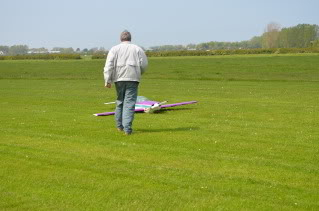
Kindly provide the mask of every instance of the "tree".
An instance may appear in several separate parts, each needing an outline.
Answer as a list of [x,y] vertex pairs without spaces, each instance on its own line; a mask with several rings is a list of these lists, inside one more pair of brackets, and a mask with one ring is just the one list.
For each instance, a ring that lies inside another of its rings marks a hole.
[[104,54],[104,56],[107,52],[104,47],[100,47],[98,50],[98,48],[94,48],[90,50],[90,54]]
[[10,47],[8,46],[0,46],[0,51],[2,51],[5,55],[9,53],[9,51]]
[[311,46],[311,42],[316,40],[317,35],[318,31],[318,26],[314,25],[304,24],[300,24],[296,26],[299,31],[299,34],[298,34],[300,42],[298,47],[307,47]]
[[92,49],[88,50],[88,54],[93,54],[98,51],[98,48],[97,47],[93,47],[95,48],[90,48]]
[[26,54],[28,53],[28,49],[29,49],[27,45],[13,45],[15,46],[11,46],[9,49],[9,54],[12,55],[17,55]]
[[278,23],[272,22],[266,26],[265,33],[263,35],[263,43],[262,47],[265,48],[274,48],[278,47],[278,41],[279,35],[281,28],[281,27]]
[[64,48],[61,52],[61,53],[70,54],[74,53],[74,49],[71,47],[67,48]]
[[249,40],[248,44],[248,48],[262,48],[262,36],[257,36],[253,37],[253,38]]
[[285,28],[282,29],[279,36],[279,47],[286,48],[303,48],[310,47],[314,41],[318,40],[319,38],[319,29],[318,25],[303,24],[299,24],[299,25],[293,27]]
[[319,39],[315,41],[312,41],[311,43],[311,47],[319,48]]
[[196,44],[189,44],[185,47],[189,50],[192,50],[196,48]]
[[209,44],[207,43],[202,43],[198,45],[197,44],[197,49],[202,50],[208,50],[209,48]]

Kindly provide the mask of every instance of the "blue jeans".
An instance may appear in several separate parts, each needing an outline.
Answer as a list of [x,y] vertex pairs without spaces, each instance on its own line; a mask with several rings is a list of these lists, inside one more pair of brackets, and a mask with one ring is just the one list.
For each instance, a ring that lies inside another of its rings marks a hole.
[[125,133],[129,133],[128,134],[132,133],[132,123],[134,119],[135,107],[137,96],[139,82],[131,81],[120,81],[115,83],[117,93],[117,97],[115,115],[116,124],[117,128],[123,129]]

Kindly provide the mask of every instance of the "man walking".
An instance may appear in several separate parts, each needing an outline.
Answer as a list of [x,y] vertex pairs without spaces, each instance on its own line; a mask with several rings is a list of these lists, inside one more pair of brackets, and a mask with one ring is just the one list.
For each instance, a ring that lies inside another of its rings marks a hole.
[[145,71],[148,65],[147,57],[142,49],[136,45],[131,43],[131,33],[125,30],[121,33],[120,37],[121,43],[111,48],[109,52],[107,57],[106,62],[104,69],[104,73],[105,85],[107,88],[111,88],[113,81],[115,84],[117,95],[115,115],[116,124],[118,131],[124,131],[126,135],[130,135],[132,132],[132,124],[134,117],[134,112],[136,100],[137,99],[138,87],[141,77],[141,76]]

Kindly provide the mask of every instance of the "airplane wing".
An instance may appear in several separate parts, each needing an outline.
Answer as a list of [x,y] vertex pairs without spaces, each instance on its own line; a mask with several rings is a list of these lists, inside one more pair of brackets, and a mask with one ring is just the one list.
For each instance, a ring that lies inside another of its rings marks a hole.
[[[116,113],[114,112],[106,112],[102,113],[92,114],[95,116],[108,116],[113,115]],[[144,109],[140,108],[133,110],[136,112],[144,112]]]
[[103,112],[105,113],[100,113],[92,114],[95,116],[106,116],[113,115],[116,113],[114,112]]
[[172,104],[161,105],[161,108],[165,108],[179,106],[184,105],[197,103],[197,101],[187,101],[189,102],[184,102]]
[[[151,106],[155,103],[159,103],[155,101],[150,101],[146,102],[146,101],[144,102],[139,104],[137,108],[135,108],[134,112],[145,112],[146,108],[152,107]],[[184,105],[197,103],[197,101],[187,101],[189,102],[184,102],[172,104],[160,105],[160,108],[164,108],[173,107]],[[113,115],[116,113],[114,112],[106,112],[102,113],[92,114],[95,116],[108,116]]]

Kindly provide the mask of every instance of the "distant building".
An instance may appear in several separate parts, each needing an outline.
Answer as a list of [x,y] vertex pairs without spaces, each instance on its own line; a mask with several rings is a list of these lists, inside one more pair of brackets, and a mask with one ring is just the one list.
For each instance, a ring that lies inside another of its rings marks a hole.
[[30,50],[29,52],[28,50],[28,54],[46,54],[49,52],[47,51],[42,51],[34,50]]
[[62,51],[56,51],[53,50],[49,51],[49,53],[60,53]]
[[29,50],[28,53],[29,54],[47,54],[50,53],[48,54],[60,53],[60,51],[55,51],[51,50],[51,51],[46,50],[42,50],[32,49],[33,50]]

